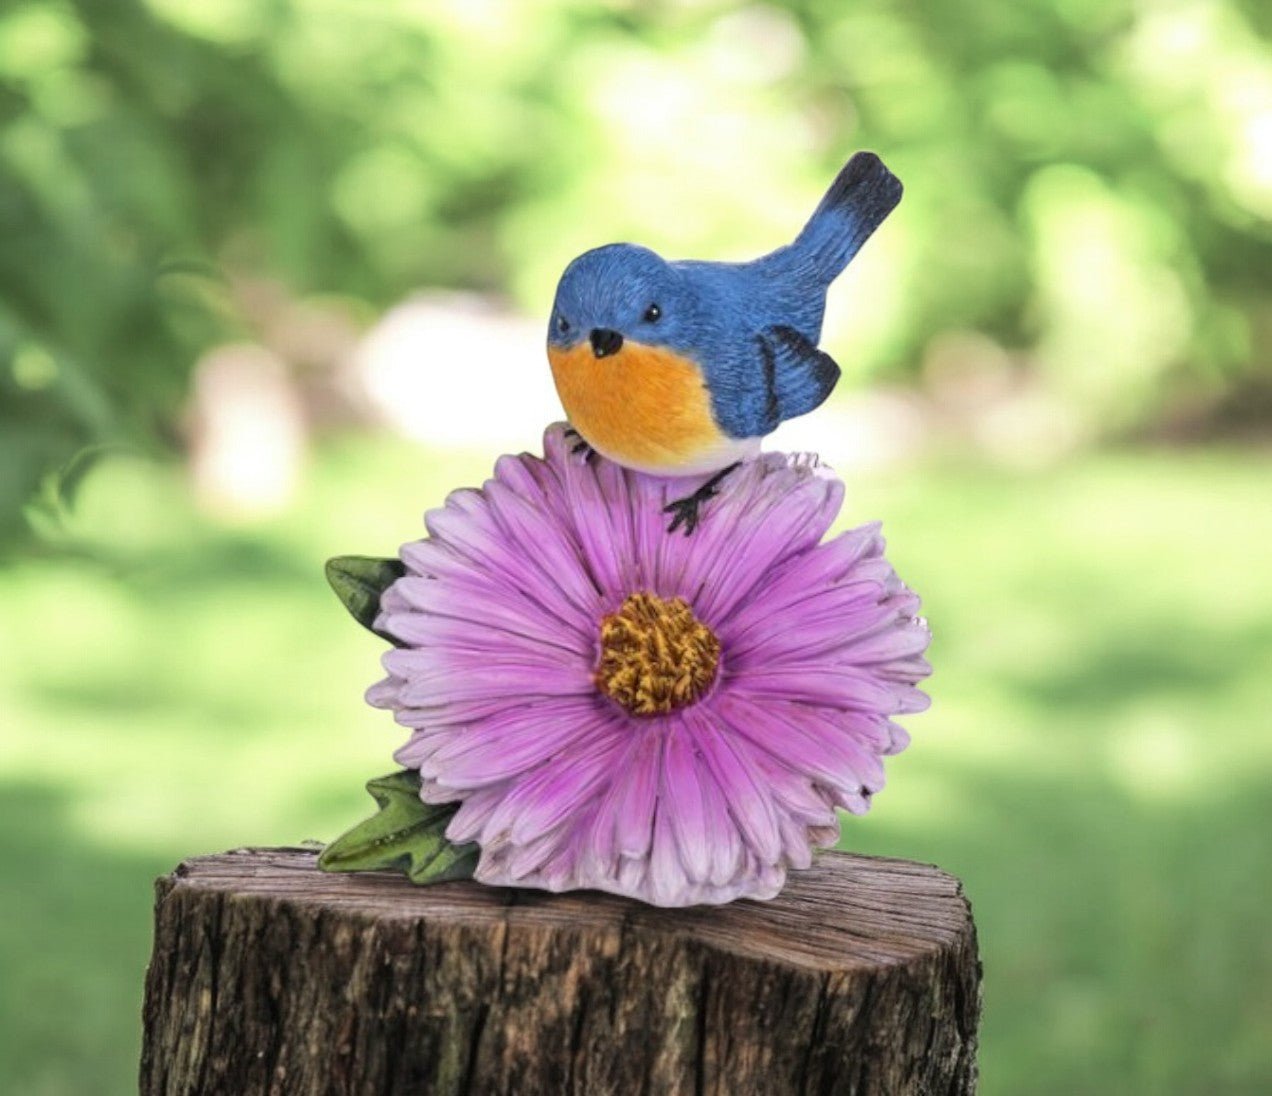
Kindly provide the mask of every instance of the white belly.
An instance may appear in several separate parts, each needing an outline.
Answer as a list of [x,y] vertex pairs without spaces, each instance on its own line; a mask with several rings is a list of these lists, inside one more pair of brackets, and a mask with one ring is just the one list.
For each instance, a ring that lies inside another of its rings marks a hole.
[[606,453],[602,446],[592,445],[601,455],[633,470],[653,475],[667,477],[688,477],[717,472],[735,463],[752,458],[760,453],[762,438],[734,439],[723,437],[711,450],[697,455],[692,459],[676,464],[643,465],[630,459],[625,459]]

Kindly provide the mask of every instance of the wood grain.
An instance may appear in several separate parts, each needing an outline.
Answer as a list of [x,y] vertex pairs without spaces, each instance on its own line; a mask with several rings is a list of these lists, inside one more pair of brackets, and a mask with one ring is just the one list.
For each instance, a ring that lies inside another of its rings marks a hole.
[[594,892],[558,896],[457,882],[422,889],[388,874],[330,875],[317,871],[311,849],[253,849],[193,859],[157,881],[155,944],[147,979],[141,1089],[144,1094],[271,1093],[605,1094],[968,1093],[975,1091],[980,972],[971,912],[957,880],[929,865],[835,853],[823,854],[774,901],[669,911]]

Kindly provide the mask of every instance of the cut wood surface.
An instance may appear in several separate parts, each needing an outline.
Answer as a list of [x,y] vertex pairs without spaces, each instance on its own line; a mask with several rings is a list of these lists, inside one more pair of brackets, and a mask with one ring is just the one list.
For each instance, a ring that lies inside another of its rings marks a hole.
[[967,1094],[975,1090],[980,977],[973,921],[958,880],[930,865],[825,852],[773,901],[667,911],[595,892],[558,895],[456,882],[421,889],[392,874],[331,875],[318,871],[311,849],[251,849],[188,860],[157,882],[155,942],[147,978],[141,1088],[144,1094],[360,1093],[461,1094],[702,1094],[776,1096],[787,1093]]

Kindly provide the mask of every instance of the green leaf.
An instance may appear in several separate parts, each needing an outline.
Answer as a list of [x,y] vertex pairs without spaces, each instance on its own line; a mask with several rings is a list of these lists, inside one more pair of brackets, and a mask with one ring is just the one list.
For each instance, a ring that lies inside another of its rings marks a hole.
[[404,770],[369,781],[366,787],[381,809],[377,814],[359,824],[328,845],[318,858],[318,866],[325,871],[397,870],[404,873],[415,884],[426,884],[473,877],[480,849],[476,844],[455,845],[445,838],[445,828],[458,809],[459,803],[425,804],[419,798],[420,780],[417,772]]
[[394,638],[377,631],[374,626],[383,593],[391,584],[407,572],[401,560],[354,556],[345,556],[329,559],[324,569],[329,583],[342,603],[354,618],[367,629],[396,644]]

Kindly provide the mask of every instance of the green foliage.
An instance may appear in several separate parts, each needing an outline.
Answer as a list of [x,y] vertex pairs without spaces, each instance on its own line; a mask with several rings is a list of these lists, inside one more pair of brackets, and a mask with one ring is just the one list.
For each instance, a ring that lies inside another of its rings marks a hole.
[[425,804],[420,799],[420,778],[417,772],[404,770],[371,780],[365,786],[381,808],[378,813],[342,835],[325,848],[318,858],[319,867],[328,872],[383,870],[401,871],[414,883],[422,885],[472,877],[480,851],[476,844],[454,845],[445,839],[445,829],[459,807],[459,803]]
[[613,237],[638,237],[677,255],[749,254],[787,238],[847,153],[876,147],[907,181],[908,199],[870,256],[871,273],[832,308],[832,345],[862,373],[915,376],[943,332],[976,330],[992,338],[1101,430],[1143,424],[1184,399],[1212,403],[1254,381],[1254,364],[1268,357],[1269,183],[1266,114],[1272,83],[1262,9],[1234,0],[1162,6],[1087,0],[987,3],[788,0],[763,6],[515,3],[333,5],[324,1],[18,0],[0,14],[0,523],[11,524],[35,485],[87,445],[122,443],[149,449],[175,441],[191,364],[208,344],[250,333],[257,321],[237,290],[247,279],[278,278],[297,294],[335,294],[377,309],[421,284],[509,291],[540,312],[563,263],[580,249]]
[[374,623],[379,611],[381,596],[390,585],[405,574],[406,569],[400,560],[350,556],[329,559],[325,566],[327,580],[341,602],[359,624],[374,632]]
[[[471,877],[480,851],[476,845],[453,845],[445,839],[445,829],[459,804],[427,805],[420,800],[420,780],[417,772],[401,771],[369,781],[367,788],[381,810],[328,845],[318,859],[323,871],[401,870],[413,883],[424,884]],[[325,569],[328,582],[350,614],[367,629],[373,631],[383,592],[406,571],[400,560],[345,556],[328,560]]]

